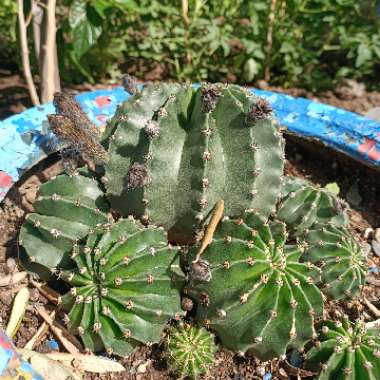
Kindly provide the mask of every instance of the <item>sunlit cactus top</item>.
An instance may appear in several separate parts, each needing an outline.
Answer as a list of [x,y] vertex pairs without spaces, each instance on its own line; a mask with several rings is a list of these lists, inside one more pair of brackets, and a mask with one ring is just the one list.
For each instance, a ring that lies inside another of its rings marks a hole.
[[247,209],[254,209],[267,218],[274,209],[280,189],[280,181],[283,171],[283,139],[275,124],[270,105],[247,90],[236,85],[202,84],[198,89],[188,85],[162,84],[148,85],[121,105],[107,127],[105,135],[105,144],[108,148],[109,161],[105,164],[105,174],[103,178],[112,207],[125,215],[132,214],[146,222],[162,225],[175,236],[191,238],[201,227],[214,204],[221,198],[225,200],[226,214],[232,216],[242,216]]
[[365,282],[366,272],[366,260],[363,251],[350,232],[345,227],[338,227],[331,224],[317,225],[306,234],[304,244],[305,248],[304,260],[308,260],[322,268],[322,275],[321,279],[323,287],[323,291],[334,299],[338,299],[351,298],[358,294]]
[[203,328],[182,323],[170,329],[166,338],[166,357],[168,362],[169,370],[181,378],[188,377],[193,379],[197,379],[199,375],[206,373],[214,361],[214,357],[217,347],[214,341],[214,335]]
[[306,360],[306,368],[316,371],[321,371],[318,380],[375,380],[380,379],[380,345],[379,328],[366,328],[365,323],[361,321],[354,323],[350,322],[346,316],[342,321],[324,321],[321,325],[319,336],[315,346],[307,353]]
[[330,223],[339,226],[343,226],[347,224],[348,218],[346,214],[345,205],[343,201],[326,189],[318,188],[307,182],[298,178],[290,177],[285,177],[282,187],[282,198],[279,204],[276,217],[286,223],[289,230],[297,235],[304,233],[307,229],[311,228],[316,223]]
[[[283,223],[260,224],[252,214],[246,221],[225,219],[218,229],[212,242],[202,255],[199,263],[193,263],[195,248],[189,252],[190,277],[188,286],[184,291],[197,302],[197,318],[215,331],[225,346],[241,353],[249,350],[262,360],[283,356],[288,346],[300,348],[311,338],[315,337],[314,324],[315,318],[322,315],[323,306],[322,295],[314,282],[318,281],[320,272],[313,264],[300,262],[301,250],[296,246],[285,245],[287,234]],[[204,273],[208,269],[208,276],[200,276],[196,269],[202,263]]]

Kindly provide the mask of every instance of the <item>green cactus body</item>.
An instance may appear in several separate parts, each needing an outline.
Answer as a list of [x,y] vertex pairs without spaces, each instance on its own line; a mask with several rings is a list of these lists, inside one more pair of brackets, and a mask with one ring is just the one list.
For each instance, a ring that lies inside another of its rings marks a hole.
[[342,322],[326,321],[322,323],[321,329],[317,343],[306,355],[306,369],[317,371],[321,370],[318,380],[373,380],[380,379],[380,346],[379,329],[375,328],[366,329],[365,324],[360,321],[353,324],[345,317]]
[[60,277],[72,285],[71,290],[61,299],[65,309],[69,310],[68,325],[71,331],[79,333],[86,347],[92,351],[98,351],[105,347],[107,353],[123,356],[128,355],[137,343],[153,343],[159,341],[162,331],[168,320],[181,315],[179,289],[173,278],[173,272],[178,265],[178,250],[167,245],[166,233],[158,228],[144,227],[133,219],[121,220],[114,224],[104,224],[89,235],[85,246],[79,246],[72,256],[77,268],[72,271],[61,272]]
[[322,267],[322,272],[321,280],[323,285],[323,290],[334,299],[340,299],[351,298],[357,294],[365,282],[366,270],[366,261],[362,250],[349,231],[343,227],[339,227],[329,224],[324,225],[316,225],[314,229],[308,232],[305,236],[305,244],[306,248],[303,259],[309,261]]
[[266,217],[270,214],[277,199],[283,167],[283,147],[282,138],[269,115],[256,120],[251,115],[250,110],[259,102],[255,96],[237,86],[210,85],[195,89],[190,86],[168,85],[145,86],[141,93],[122,105],[111,125],[115,132],[109,138],[109,161],[106,165],[105,184],[112,207],[125,215],[133,214],[147,222],[161,225],[179,235],[189,232],[183,240],[188,240],[201,225],[216,201],[225,199],[226,215],[241,216],[246,210],[255,209]]
[[213,364],[215,354],[217,347],[214,341],[214,336],[204,328],[182,324],[180,326],[174,327],[169,331],[166,342],[166,355],[170,371],[178,375],[181,379],[185,377],[189,377],[193,379],[197,379],[199,375],[207,373],[209,367]]
[[292,177],[286,177],[282,187],[282,198],[279,204],[277,212],[277,218],[285,222],[290,230],[297,235],[302,234],[305,229],[309,229],[316,223],[331,223],[338,226],[343,226],[347,224],[348,219],[341,201],[333,194],[326,189],[316,188],[309,183],[300,179]]
[[[313,324],[316,317],[321,317],[323,310],[322,295],[314,283],[319,277],[319,271],[314,265],[299,262],[301,252],[298,247],[285,245],[287,234],[283,223],[257,225],[250,214],[245,224],[242,220],[224,220],[217,231],[212,242],[202,255],[202,262],[208,264],[212,275],[205,280],[193,278],[191,271],[189,284],[184,291],[197,302],[197,318],[215,331],[225,346],[235,351],[244,352],[248,350],[263,361],[283,355],[288,346],[300,348],[315,335]],[[195,248],[188,253],[190,258],[194,257]]]
[[85,171],[80,174],[69,176],[65,174],[60,175],[44,184],[40,187],[37,199],[34,203],[35,212],[28,215],[19,235],[20,243],[25,250],[26,256],[23,261],[27,267],[31,265],[40,273],[46,273],[46,269],[52,269],[58,267],[67,267],[69,260],[68,254],[72,251],[74,244],[87,235],[91,229],[108,221],[108,205],[103,193],[95,179],[90,177]]

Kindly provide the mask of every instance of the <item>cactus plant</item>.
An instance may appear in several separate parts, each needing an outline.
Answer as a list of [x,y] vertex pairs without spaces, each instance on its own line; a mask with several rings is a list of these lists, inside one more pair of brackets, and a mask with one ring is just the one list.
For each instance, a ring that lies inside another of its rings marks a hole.
[[276,217],[286,223],[288,227],[294,234],[299,235],[303,233],[305,229],[309,229],[316,223],[331,223],[340,226],[346,225],[348,220],[343,203],[344,202],[327,190],[322,188],[317,188],[305,181],[294,177],[285,177],[282,187],[282,198],[278,206]]
[[87,348],[93,352],[105,348],[108,354],[128,355],[138,343],[151,343],[158,342],[165,325],[170,318],[178,318],[182,314],[178,287],[180,284],[175,281],[174,271],[178,265],[178,250],[167,245],[166,233],[159,228],[145,227],[132,219],[121,219],[116,223],[102,225],[89,234],[85,245],[77,247],[72,256],[76,266],[75,270],[59,272],[59,276],[73,286],[62,298],[62,306],[69,311],[67,318],[68,327],[74,332],[78,332]]
[[357,294],[365,282],[366,270],[366,262],[364,254],[362,250],[350,232],[345,228],[327,224],[322,225],[317,224],[314,228],[306,233],[304,244],[306,248],[303,259],[309,261],[322,267],[322,272],[321,281],[323,285],[323,290],[334,299],[340,299],[351,298]]
[[[215,331],[225,346],[235,351],[242,352],[249,350],[260,359],[265,360],[283,355],[288,345],[299,349],[311,338],[315,336],[313,323],[316,317],[321,317],[323,310],[323,300],[319,289],[314,283],[320,276],[319,271],[314,265],[300,262],[301,250],[298,246],[285,245],[287,235],[284,223],[261,224],[253,214],[249,214],[246,219],[246,224],[242,219],[234,220],[224,219],[214,236],[214,240],[202,254],[200,262],[191,262],[197,248],[192,248],[188,254],[189,282],[184,291],[197,302],[196,318]],[[204,273],[208,271],[208,276],[198,276],[200,263]]]
[[278,196],[283,168],[283,140],[273,121],[268,104],[238,86],[214,85],[206,84],[197,89],[187,85],[161,84],[145,86],[142,91],[131,97],[118,109],[105,134],[109,160],[105,165],[104,181],[112,207],[125,215],[133,214],[145,221],[163,226],[177,236],[187,235],[184,240],[190,239],[201,225],[214,204],[220,198],[225,200],[227,214],[231,216],[242,216],[245,210],[252,209],[259,211],[266,218],[273,209]]
[[365,324],[361,321],[354,323],[350,322],[346,316],[342,322],[338,321],[323,321],[319,335],[319,339],[316,344],[306,355],[306,368],[316,371],[321,371],[317,380],[371,380],[380,379],[380,341],[378,328],[366,328]]
[[64,174],[58,176],[42,185],[39,190],[37,199],[34,203],[35,213],[28,214],[20,231],[19,240],[20,245],[24,248],[22,260],[26,267],[33,267],[42,277],[46,277],[49,270],[58,267],[67,267],[70,262],[68,254],[72,251],[74,244],[87,235],[96,225],[105,223],[111,218],[108,214],[108,206],[102,190],[95,179],[86,171],[71,176]]
[[189,377],[193,379],[197,379],[199,375],[206,373],[214,362],[214,358],[217,347],[214,341],[214,336],[204,328],[181,323],[179,326],[175,326],[170,329],[167,336],[165,346],[166,350],[166,354],[169,370],[179,376],[179,378]]

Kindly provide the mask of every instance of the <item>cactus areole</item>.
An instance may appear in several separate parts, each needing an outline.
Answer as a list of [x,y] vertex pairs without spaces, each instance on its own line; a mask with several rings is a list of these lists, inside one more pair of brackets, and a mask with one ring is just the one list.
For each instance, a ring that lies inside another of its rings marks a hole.
[[206,84],[197,89],[188,85],[166,84],[146,86],[120,106],[105,133],[104,144],[108,149],[109,160],[105,165],[104,181],[112,208],[126,215],[132,214],[144,221],[163,226],[170,232],[176,241],[187,241],[192,239],[203,223],[214,204],[220,199],[225,199],[225,214],[232,216],[243,216],[247,210],[255,210],[268,217],[276,202],[280,189],[280,182],[283,171],[283,140],[275,125],[269,106],[246,90],[234,85]]

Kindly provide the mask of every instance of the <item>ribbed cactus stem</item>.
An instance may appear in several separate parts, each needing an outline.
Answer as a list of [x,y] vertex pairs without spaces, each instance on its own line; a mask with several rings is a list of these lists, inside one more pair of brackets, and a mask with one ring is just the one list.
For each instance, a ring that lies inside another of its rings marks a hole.
[[337,379],[352,380],[370,380],[380,378],[380,340],[378,328],[371,328],[367,329],[363,321],[358,321],[354,323],[350,322],[346,315],[342,321],[323,321],[320,325],[319,332],[319,336],[315,346],[306,354],[306,368],[316,371],[321,371],[317,380],[333,380]]
[[98,225],[106,223],[113,218],[108,213],[110,208],[104,198],[104,194],[96,180],[86,170],[71,176],[63,174],[40,186],[37,199],[34,203],[35,213],[28,214],[25,222],[20,231],[20,244],[23,248],[21,259],[25,266],[30,268],[30,263],[40,276],[46,277],[46,271],[53,270],[58,267],[67,268],[70,263],[69,256],[79,240],[83,238]]
[[344,299],[351,298],[356,295],[362,288],[365,282],[366,272],[366,260],[361,248],[352,235],[346,228],[336,226],[332,224],[316,224],[313,229],[306,233],[303,245],[306,249],[303,258],[321,267],[322,271],[322,275],[321,279],[323,287],[323,291],[334,299]]
[[281,189],[282,196],[279,203],[277,213],[277,218],[285,222],[292,233],[298,236],[302,235],[307,229],[311,229],[315,223],[328,223],[340,226],[345,226],[348,221],[344,202],[326,189],[318,188],[307,182],[298,178],[290,177],[286,177]]
[[120,107],[106,132],[109,146],[109,162],[105,165],[107,193],[113,208],[125,215],[133,214],[145,221],[164,226],[176,240],[188,241],[193,239],[204,223],[205,219],[218,199],[224,199],[226,214],[233,216],[243,216],[246,210],[258,210],[266,219],[273,210],[279,191],[283,167],[283,141],[269,112],[255,118],[250,116],[261,101],[249,92],[237,86],[203,84],[199,89],[184,85],[153,85],[144,87],[141,93],[134,96]]
[[165,346],[166,356],[168,362],[169,370],[181,378],[189,377],[193,379],[198,379],[199,375],[207,373],[214,361],[214,357],[217,347],[214,342],[214,336],[204,328],[181,323],[179,326],[171,328],[168,333]]
[[[295,246],[285,246],[287,234],[283,223],[262,224],[258,215],[252,214],[247,217],[247,223],[242,219],[233,220],[225,218],[217,230],[212,242],[202,255],[202,260],[208,263],[210,276],[206,279],[200,276],[194,277],[192,272],[189,273],[189,283],[185,290],[185,294],[194,299],[197,304],[197,320],[214,330],[225,346],[237,352],[244,352],[248,350],[261,359],[266,360],[283,355],[288,346],[302,348],[307,341],[315,336],[314,324],[315,318],[321,316],[323,308],[322,295],[314,283],[319,280],[320,272],[313,264],[300,262],[301,251]],[[188,258],[189,263],[197,248],[190,249]]]
[[166,233],[160,229],[151,227],[146,228],[133,219],[121,220],[114,224],[105,224],[96,228],[88,237],[86,242],[73,257],[76,266],[75,270],[61,272],[59,277],[71,284],[72,288],[62,299],[63,306],[68,310],[68,327],[74,332],[80,335],[86,347],[92,351],[106,350],[107,354],[128,355],[138,343],[151,344],[160,340],[161,334],[168,320],[172,318],[178,318],[182,313],[178,285],[172,281],[175,268],[179,269],[177,250],[167,246]]

